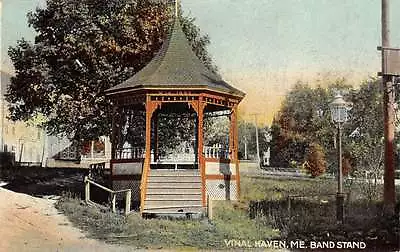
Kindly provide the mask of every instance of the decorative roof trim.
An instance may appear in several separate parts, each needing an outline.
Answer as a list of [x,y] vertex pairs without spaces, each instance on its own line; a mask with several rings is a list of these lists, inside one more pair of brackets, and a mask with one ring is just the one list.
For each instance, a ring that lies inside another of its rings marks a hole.
[[181,90],[188,91],[186,90],[193,91],[208,92],[212,92],[227,95],[238,98],[241,100],[244,98],[244,94],[243,96],[237,94],[231,93],[226,92],[214,89],[210,89],[205,84],[203,89],[201,86],[193,87],[181,87],[178,89],[175,87],[167,87],[163,86],[151,87],[139,87],[134,89],[130,88],[120,89],[122,90],[117,90],[113,92],[111,91],[106,93],[107,96],[112,96],[121,94],[125,94],[130,92],[143,91],[151,91],[155,90],[164,91],[174,90],[176,91]]

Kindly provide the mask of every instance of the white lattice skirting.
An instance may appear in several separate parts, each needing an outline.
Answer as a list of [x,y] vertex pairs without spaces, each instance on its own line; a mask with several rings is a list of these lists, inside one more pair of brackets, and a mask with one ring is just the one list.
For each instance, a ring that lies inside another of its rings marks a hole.
[[225,180],[221,179],[219,180],[207,180],[206,183],[206,191],[210,198],[210,199],[215,200],[237,200],[237,185],[236,180]]

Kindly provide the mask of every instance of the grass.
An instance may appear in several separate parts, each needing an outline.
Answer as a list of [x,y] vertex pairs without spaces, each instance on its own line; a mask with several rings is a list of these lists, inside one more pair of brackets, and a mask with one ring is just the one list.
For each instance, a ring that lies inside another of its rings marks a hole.
[[241,201],[246,203],[252,200],[279,200],[286,197],[288,195],[317,195],[332,194],[336,192],[336,184],[330,180],[322,179],[293,180],[283,178],[281,179],[275,179],[259,178],[247,177],[243,176],[241,182]]
[[206,219],[200,220],[180,220],[158,219],[144,219],[137,213],[133,213],[126,217],[93,207],[89,207],[78,198],[70,194],[65,194],[58,202],[56,206],[62,212],[67,215],[72,223],[77,226],[88,232],[90,237],[104,240],[111,243],[126,244],[136,248],[148,248],[152,249],[169,248],[180,249],[195,248],[210,249],[221,248],[226,248],[224,239],[259,240],[268,240],[279,237],[279,231],[275,230],[259,221],[250,219],[246,211],[238,206],[229,202],[220,202],[215,205],[214,212],[215,219],[211,220]]
[[[135,248],[166,249],[226,249],[225,239],[247,240],[251,241],[281,239],[294,240],[298,239],[303,241],[316,240],[367,241],[369,245],[380,248],[387,245],[392,246],[398,242],[396,237],[399,233],[398,224],[395,220],[384,218],[381,213],[381,206],[376,202],[366,201],[356,184],[346,187],[347,190],[351,189],[353,200],[346,202],[346,224],[336,224],[335,194],[337,185],[335,181],[323,179],[305,180],[273,179],[242,177],[241,186],[241,199],[237,202],[216,202],[214,206],[214,216],[213,220],[204,219],[198,220],[143,219],[138,213],[133,213],[126,217],[112,213],[108,210],[88,206],[78,198],[70,194],[65,194],[57,204],[57,208],[66,214],[73,223],[87,232],[92,237],[114,243],[130,245]],[[262,202],[267,210],[250,219],[249,214],[255,201]],[[291,201],[291,215],[287,211],[287,196],[288,195],[331,195],[314,197],[296,198]]]
[[[190,248],[211,249],[221,248],[226,249],[224,239],[250,240],[297,239],[306,241],[310,239],[319,240],[366,240],[371,243],[382,243],[375,246],[400,244],[400,225],[398,220],[389,219],[382,214],[380,202],[375,199],[371,200],[368,190],[356,183],[350,184],[345,184],[345,191],[351,191],[350,201],[346,201],[346,223],[342,225],[336,223],[335,195],[337,186],[336,181],[325,179],[292,180],[285,178],[278,179],[256,178],[242,176],[241,185],[241,199],[237,202],[219,202],[215,204],[214,213],[215,218],[210,221],[206,219],[198,220],[142,219],[137,212],[127,217],[112,213],[107,209],[88,207],[77,194],[68,193],[63,195],[57,204],[57,208],[66,214],[73,223],[88,233],[91,237],[104,240],[111,243],[128,244],[135,248],[169,248],[186,250]],[[0,176],[10,182],[10,189],[34,195],[41,195],[68,190],[78,193],[83,191],[83,185],[79,177],[81,172],[68,169],[25,169],[0,170]],[[261,214],[256,215],[254,219],[248,218],[252,208],[250,205],[255,201],[261,202],[266,210]],[[287,215],[287,195],[328,195],[332,196],[305,197],[293,200],[291,206],[291,215]],[[400,201],[400,190],[398,186],[398,202]],[[376,192],[383,192],[381,185]]]
[[[244,177],[242,181],[242,193],[241,204],[250,206],[249,211],[266,225],[280,230],[281,238],[291,240],[299,239],[304,241],[313,240],[364,241],[371,247],[380,248],[393,248],[399,246],[400,230],[399,220],[394,218],[385,216],[382,210],[382,203],[377,200],[371,200],[369,193],[362,191],[363,187],[356,183],[346,185],[345,192],[351,192],[350,199],[345,200],[345,223],[336,223],[336,181],[320,179],[309,180],[269,179]],[[289,215],[287,195],[301,195],[305,197],[291,198],[291,210]],[[383,191],[381,185],[376,190],[379,194]],[[320,195],[314,198],[307,195]]]

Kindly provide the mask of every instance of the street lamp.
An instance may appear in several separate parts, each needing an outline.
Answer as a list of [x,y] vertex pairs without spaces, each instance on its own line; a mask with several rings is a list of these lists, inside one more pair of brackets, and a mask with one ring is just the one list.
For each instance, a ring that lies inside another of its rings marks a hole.
[[351,108],[351,103],[346,102],[341,95],[338,94],[330,104],[331,117],[333,122],[335,123],[338,130],[338,171],[338,189],[336,198],[337,210],[337,220],[343,223],[344,217],[344,204],[343,181],[342,159],[341,140],[341,132],[342,124],[348,121],[348,112]]

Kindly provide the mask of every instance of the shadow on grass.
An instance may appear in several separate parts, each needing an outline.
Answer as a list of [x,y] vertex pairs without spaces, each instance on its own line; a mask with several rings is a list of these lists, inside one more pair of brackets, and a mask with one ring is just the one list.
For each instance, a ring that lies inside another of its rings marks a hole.
[[[88,169],[72,168],[53,168],[31,167],[14,167],[9,169],[1,168],[0,171],[0,179],[8,183],[4,188],[15,192],[22,193],[37,197],[50,196],[60,196],[67,191],[80,198],[83,199],[84,195],[84,178],[88,173]],[[99,188],[95,187],[91,187],[91,199],[96,202],[101,203],[107,202],[109,195]]]
[[83,182],[83,178],[87,172],[87,169],[64,168],[52,168],[30,167],[19,167],[21,168],[3,169],[0,170],[0,178],[9,183],[4,188],[17,192],[28,194],[34,196],[60,195],[65,191],[70,191],[76,194],[82,194],[84,187]]

